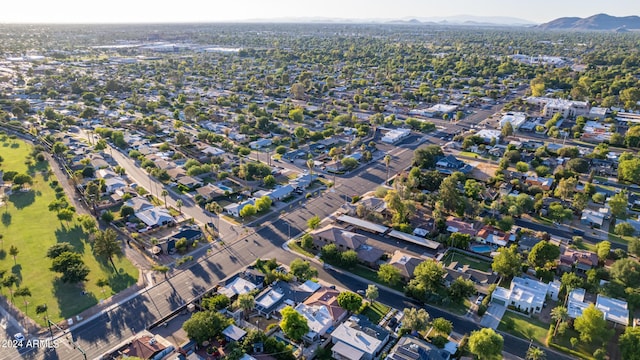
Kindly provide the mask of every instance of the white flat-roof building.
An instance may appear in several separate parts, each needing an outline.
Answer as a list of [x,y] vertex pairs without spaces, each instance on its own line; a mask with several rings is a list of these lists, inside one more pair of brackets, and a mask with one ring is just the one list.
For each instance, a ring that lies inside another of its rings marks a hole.
[[510,289],[499,287],[496,288],[492,295],[492,302],[507,306],[513,306],[521,311],[532,313],[537,313],[542,310],[547,294],[553,300],[557,301],[560,288],[560,281],[556,281],[546,284],[533,279],[518,277],[514,277],[511,283]]
[[[611,298],[598,294],[596,300],[595,307],[603,313],[603,317],[608,321],[625,326],[629,326],[629,311],[627,302],[622,300]],[[567,307],[568,316],[574,319],[582,315],[583,311],[592,303],[585,302],[585,289],[579,288],[569,292]]]
[[507,122],[511,124],[514,130],[515,130],[519,129],[521,125],[525,122],[527,118],[527,114],[522,112],[507,112],[507,113],[503,115],[500,121],[500,127],[502,128]]
[[474,135],[481,137],[485,143],[490,143],[494,138],[497,142],[500,139],[501,135],[501,130],[483,129],[479,131]]
[[411,131],[408,129],[395,129],[388,131],[381,139],[381,141],[386,143],[393,144],[394,144],[404,139],[410,135]]
[[451,114],[457,110],[458,106],[457,105],[437,104],[425,110],[424,111],[425,116],[433,117],[436,116],[440,116],[444,114]]
[[594,107],[589,110],[588,118],[596,120],[604,120],[609,111],[609,109],[608,108],[600,107]]

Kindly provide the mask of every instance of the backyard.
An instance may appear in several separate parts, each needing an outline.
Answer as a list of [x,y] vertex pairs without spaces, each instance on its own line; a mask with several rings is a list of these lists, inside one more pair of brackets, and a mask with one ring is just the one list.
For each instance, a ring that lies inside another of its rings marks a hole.
[[[48,210],[48,204],[56,199],[54,188],[46,162],[27,164],[26,160],[32,148],[24,142],[5,138],[0,143],[0,147],[4,160],[0,169],[6,172],[12,170],[21,173],[27,173],[33,177],[33,183],[30,191],[17,191],[8,196],[8,203],[0,209],[2,213],[2,222],[0,234],[3,234],[0,255],[0,269],[16,275],[20,281],[12,288],[28,288],[32,295],[24,298],[14,298],[13,303],[40,324],[44,324],[42,316],[35,316],[35,306],[43,304],[47,304],[49,317],[56,322],[75,315],[97,303],[101,300],[126,288],[135,283],[138,277],[138,270],[125,258],[113,258],[118,272],[116,273],[108,261],[94,257],[90,240],[76,221],[62,222],[57,218],[56,213]],[[47,248],[59,242],[68,242],[79,252],[90,271],[87,282],[78,284],[66,284],[57,279],[59,274],[50,271],[51,262],[46,256]],[[110,284],[101,289],[97,284],[98,279],[105,279]],[[17,257],[10,256],[8,251],[12,245],[18,249]],[[3,295],[10,299],[9,291],[3,287]]]
[[488,272],[492,271],[491,268],[491,264],[487,261],[482,260],[478,259],[456,252],[451,251],[447,254],[443,260],[444,266],[449,266],[453,261],[457,262],[459,266],[467,265],[472,268],[478,270]]
[[365,316],[373,323],[378,324],[383,317],[389,312],[390,308],[379,302],[374,302],[370,304],[363,310],[361,314]]

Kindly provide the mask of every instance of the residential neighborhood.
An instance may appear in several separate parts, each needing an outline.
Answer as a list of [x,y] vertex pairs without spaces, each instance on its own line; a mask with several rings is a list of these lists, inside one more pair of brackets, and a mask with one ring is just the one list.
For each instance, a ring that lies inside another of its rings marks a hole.
[[[0,353],[1,359],[406,359],[636,359],[640,351],[640,205],[640,63],[636,55],[637,34],[478,29],[410,24],[226,24],[108,25],[81,30],[71,25],[1,25],[0,75],[0,333],[17,345]],[[507,37],[519,51],[503,45]],[[26,43],[20,33],[38,39]]]

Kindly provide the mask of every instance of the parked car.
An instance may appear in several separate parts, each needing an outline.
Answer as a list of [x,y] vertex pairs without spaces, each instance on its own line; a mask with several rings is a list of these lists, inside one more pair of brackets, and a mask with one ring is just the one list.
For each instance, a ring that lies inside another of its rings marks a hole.
[[484,295],[479,295],[475,303],[476,305],[480,305],[484,299]]

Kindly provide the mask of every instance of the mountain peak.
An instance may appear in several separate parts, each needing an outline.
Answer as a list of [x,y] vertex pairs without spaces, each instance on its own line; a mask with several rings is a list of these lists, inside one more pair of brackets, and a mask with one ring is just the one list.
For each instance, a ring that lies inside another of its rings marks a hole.
[[565,17],[556,19],[544,24],[539,25],[538,28],[546,30],[588,30],[611,31],[615,31],[622,28],[627,29],[640,29],[640,17],[634,16],[617,17],[602,13],[585,18],[573,17]]

